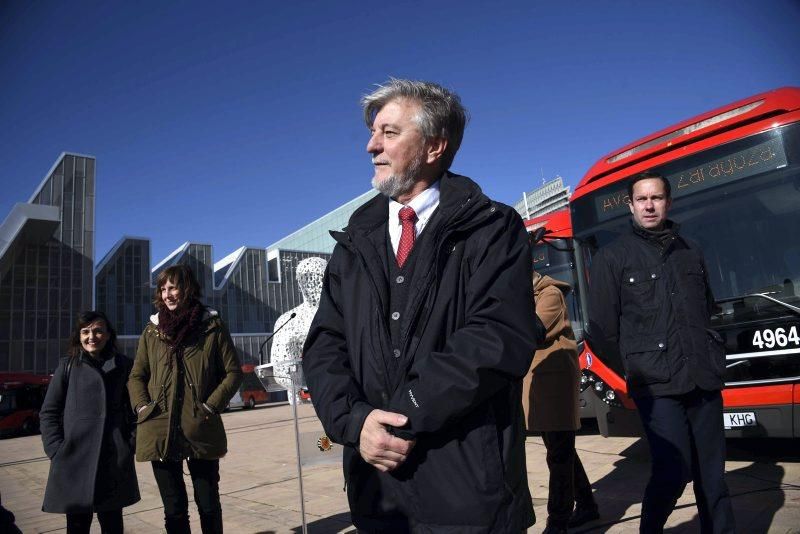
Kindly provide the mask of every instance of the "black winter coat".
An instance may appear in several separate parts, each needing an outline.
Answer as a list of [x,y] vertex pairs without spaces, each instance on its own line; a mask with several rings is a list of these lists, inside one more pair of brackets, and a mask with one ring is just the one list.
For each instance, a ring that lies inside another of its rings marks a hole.
[[710,328],[710,316],[715,306],[708,279],[702,253],[695,244],[678,234],[678,225],[670,221],[675,236],[664,246],[633,225],[630,231],[599,251],[592,262],[590,279],[588,340],[591,347],[607,359],[621,358],[629,392],[633,397],[673,395],[686,393],[698,387],[705,390],[719,390],[724,386],[725,356],[721,336]]
[[[406,343],[397,366],[391,364],[393,353],[388,324],[388,284],[385,266],[388,199],[378,195],[355,212],[344,232],[331,232],[338,243],[326,271],[320,305],[304,347],[303,367],[314,405],[329,437],[344,445],[344,470],[354,522],[382,506],[381,492],[389,493],[418,532],[520,532],[534,522],[526,472],[520,379],[527,373],[536,347],[532,286],[532,267],[527,236],[519,216],[510,207],[490,201],[469,178],[447,173],[440,182],[439,222],[433,230],[433,254],[417,257],[413,285],[408,296]],[[362,425],[369,412],[376,408],[404,414],[410,422],[394,434],[418,440],[406,462],[392,473],[381,473],[362,459],[356,449]]]
[[51,380],[40,412],[41,430],[44,451],[51,461],[42,510],[46,512],[63,513],[109,511],[123,508],[139,501],[140,497],[134,464],[133,449],[135,426],[126,386],[132,363],[125,355],[117,354],[103,363],[91,361],[91,356],[84,354],[72,364],[67,385],[64,374],[68,358],[62,358]]

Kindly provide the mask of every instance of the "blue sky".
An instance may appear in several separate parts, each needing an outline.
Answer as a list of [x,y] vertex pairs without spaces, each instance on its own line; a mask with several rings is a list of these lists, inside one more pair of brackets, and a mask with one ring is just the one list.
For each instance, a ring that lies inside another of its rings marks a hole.
[[367,135],[357,100],[389,76],[434,80],[459,92],[472,117],[452,170],[475,178],[492,198],[511,204],[546,178],[559,174],[573,187],[597,158],[640,137],[694,115],[765,90],[800,83],[800,2],[787,0],[753,1],[571,1],[477,2],[470,1],[365,3],[342,1],[249,2],[115,1],[36,2],[9,0],[0,3],[0,219],[6,216],[15,202],[26,202],[62,150],[90,154],[97,157],[96,261],[124,234],[151,238],[154,264],[186,240],[211,243],[217,261],[241,245],[264,247],[369,189],[372,168],[365,150]]

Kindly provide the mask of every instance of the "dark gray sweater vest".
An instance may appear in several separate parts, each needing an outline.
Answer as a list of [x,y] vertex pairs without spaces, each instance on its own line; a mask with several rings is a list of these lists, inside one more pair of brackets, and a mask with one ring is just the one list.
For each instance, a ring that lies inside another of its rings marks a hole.
[[416,281],[415,274],[424,273],[427,262],[431,261],[435,253],[435,245],[434,241],[439,219],[437,208],[421,234],[416,238],[414,246],[402,268],[398,267],[396,258],[388,232],[388,226],[386,234],[389,293],[389,314],[388,321],[391,339],[393,357],[389,363],[389,371],[393,374],[402,372],[401,363],[405,361],[403,352],[415,318],[414,310],[409,309],[408,302],[410,291]]

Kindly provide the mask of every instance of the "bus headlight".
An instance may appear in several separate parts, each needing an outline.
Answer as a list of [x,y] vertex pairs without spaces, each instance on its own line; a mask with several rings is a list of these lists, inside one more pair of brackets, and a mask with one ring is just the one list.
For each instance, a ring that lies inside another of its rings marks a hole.
[[605,403],[610,406],[617,407],[622,407],[623,405],[620,401],[618,395],[614,389],[603,381],[603,380],[592,372],[585,369],[583,369],[581,373],[580,384],[580,389],[582,393],[591,386],[592,386],[597,396]]
[[593,376],[587,370],[582,370],[580,378],[580,381],[579,385],[581,393],[585,391],[590,385],[594,380]]

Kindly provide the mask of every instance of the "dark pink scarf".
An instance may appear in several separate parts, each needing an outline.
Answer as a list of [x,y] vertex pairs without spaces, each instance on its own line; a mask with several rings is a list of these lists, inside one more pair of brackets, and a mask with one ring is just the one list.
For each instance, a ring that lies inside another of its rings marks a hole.
[[182,348],[185,342],[190,338],[192,334],[196,333],[202,325],[205,308],[199,301],[193,300],[184,306],[180,306],[176,311],[171,311],[166,308],[161,309],[158,313],[158,328],[166,337],[167,344],[173,349]]

